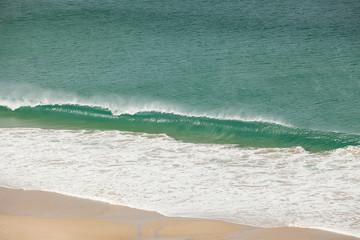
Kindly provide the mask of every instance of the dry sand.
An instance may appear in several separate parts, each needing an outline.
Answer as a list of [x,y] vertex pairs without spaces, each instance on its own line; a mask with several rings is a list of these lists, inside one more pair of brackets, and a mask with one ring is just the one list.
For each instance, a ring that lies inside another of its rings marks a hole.
[[358,238],[333,233],[319,230],[287,227],[275,228],[260,228],[233,224],[221,221],[185,218],[169,218],[155,212],[151,212],[89,200],[76,198],[54,193],[39,191],[29,191],[0,188],[0,240],[73,240],[89,240],[98,239],[102,240],[159,239],[173,239],[183,240],[187,239],[204,240],[236,239],[241,240],[309,240],[354,240]]

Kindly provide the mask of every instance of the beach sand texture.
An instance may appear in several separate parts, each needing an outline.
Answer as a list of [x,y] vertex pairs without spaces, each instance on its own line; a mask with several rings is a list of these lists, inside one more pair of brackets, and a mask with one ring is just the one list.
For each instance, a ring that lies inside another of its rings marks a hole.
[[174,218],[166,217],[158,213],[134,209],[127,207],[111,205],[106,203],[72,197],[50,192],[17,190],[5,188],[0,188],[0,240],[40,240],[44,239],[63,240],[72,239],[83,240],[100,239],[105,240],[120,239],[124,240],[131,239],[191,239],[198,240],[213,239],[276,240],[286,239],[299,240],[330,240],[340,239],[344,240],[359,239],[354,237],[319,230],[288,227],[272,228],[259,228],[213,220],[182,218]]

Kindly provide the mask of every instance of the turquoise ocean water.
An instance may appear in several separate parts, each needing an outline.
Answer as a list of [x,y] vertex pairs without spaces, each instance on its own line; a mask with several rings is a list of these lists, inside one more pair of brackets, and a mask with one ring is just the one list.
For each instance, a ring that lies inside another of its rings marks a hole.
[[[183,1],[73,0],[0,0],[0,84],[1,170],[0,185],[54,191],[73,194],[80,187],[94,190],[78,191],[76,195],[160,211],[166,214],[211,217],[255,225],[291,225],[322,228],[360,235],[360,191],[360,149],[360,2],[356,0],[283,1],[237,0],[214,1],[210,0]],[[152,185],[156,175],[140,178],[132,176],[132,172],[161,171],[171,174],[163,182],[168,192],[160,194]],[[133,185],[126,191],[123,179],[130,181],[144,181],[153,190],[145,195]],[[98,181],[97,185],[87,184],[86,176],[92,172]],[[185,185],[193,187],[203,198],[184,192]],[[76,168],[79,173],[63,173],[62,164]],[[115,177],[113,186],[103,186],[105,179]],[[23,180],[29,171],[39,178]],[[55,176],[65,175],[75,182],[68,182]],[[45,173],[53,169],[52,178],[45,178]],[[121,172],[125,165],[132,166],[132,170]],[[217,200],[212,194],[219,191],[221,198]],[[170,176],[181,176],[182,181],[176,181]],[[208,166],[207,170],[199,169],[197,164]],[[224,199],[229,199],[228,208],[223,206]],[[83,165],[74,164],[80,159],[87,163]],[[277,190],[280,195],[265,197]],[[94,147],[91,151],[84,151],[89,144]],[[310,206],[316,206],[319,211],[309,215],[314,209]],[[251,208],[256,212],[250,212],[241,206]],[[69,146],[70,139],[79,139]],[[75,146],[72,156],[67,154]],[[122,165],[119,159],[127,160]],[[203,187],[198,189],[199,181]],[[304,192],[310,193],[302,198]]]

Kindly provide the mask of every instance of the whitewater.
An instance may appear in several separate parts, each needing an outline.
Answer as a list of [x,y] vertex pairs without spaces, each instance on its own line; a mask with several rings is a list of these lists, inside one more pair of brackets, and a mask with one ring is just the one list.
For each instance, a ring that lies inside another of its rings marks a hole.
[[311,154],[300,147],[284,149],[280,148],[255,148],[244,149],[229,145],[196,144],[179,142],[163,134],[147,134],[112,131],[58,130],[26,129],[13,128],[0,130],[1,146],[1,163],[0,172],[2,184],[8,187],[51,191],[149,210],[154,210],[169,216],[184,216],[220,219],[238,223],[269,227],[280,226],[294,226],[326,229],[359,236],[359,187],[359,147],[349,147],[324,153]]

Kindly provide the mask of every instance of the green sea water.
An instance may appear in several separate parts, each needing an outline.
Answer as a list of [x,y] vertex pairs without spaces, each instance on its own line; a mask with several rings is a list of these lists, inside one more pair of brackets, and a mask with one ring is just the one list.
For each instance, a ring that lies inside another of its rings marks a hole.
[[322,151],[360,144],[360,4],[359,0],[252,1],[244,0],[150,1],[106,0],[102,1],[64,0],[0,0],[0,107],[0,127],[33,127],[63,129],[110,129],[150,133],[164,133],[181,141],[194,142],[236,144],[242,147],[292,147],[301,146],[310,151]]

